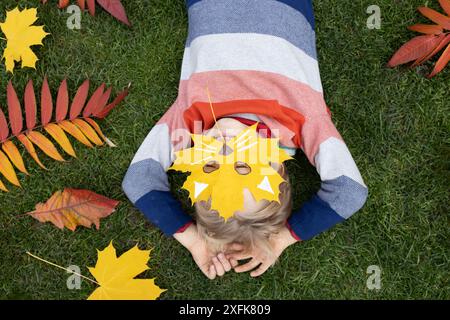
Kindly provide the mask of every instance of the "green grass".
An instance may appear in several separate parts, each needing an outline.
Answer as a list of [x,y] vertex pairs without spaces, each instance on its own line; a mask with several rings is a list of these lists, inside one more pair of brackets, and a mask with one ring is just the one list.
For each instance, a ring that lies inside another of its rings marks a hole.
[[[115,93],[132,81],[132,90],[126,101],[101,123],[106,135],[117,144],[118,148],[105,147],[89,149],[74,141],[78,157],[62,164],[41,156],[49,170],[41,170],[28,156],[24,156],[31,177],[20,176],[23,188],[0,194],[0,299],[85,299],[95,287],[84,280],[81,290],[67,290],[66,285],[67,273],[27,257],[27,250],[65,266],[78,264],[85,275],[90,275],[84,266],[94,266],[98,249],[104,249],[112,239],[120,254],[138,243],[140,248],[153,248],[150,269],[142,275],[157,278],[156,283],[167,290],[161,299],[316,299],[320,298],[379,299],[450,299],[449,272],[450,268],[449,205],[449,90],[450,68],[430,81],[423,77],[432,64],[414,70],[385,68],[385,64],[396,49],[414,35],[405,26],[423,21],[415,11],[416,7],[426,4],[424,0],[377,0],[382,12],[382,30],[366,29],[366,9],[373,1],[348,1],[330,0],[314,1],[317,26],[317,44],[324,90],[337,127],[344,138],[369,188],[369,198],[364,208],[348,221],[310,241],[292,246],[282,255],[279,263],[260,278],[254,279],[247,274],[230,273],[213,281],[207,280],[197,268],[187,251],[173,239],[164,237],[128,202],[121,189],[121,181],[134,154],[148,132],[176,98],[187,25],[186,11],[182,0],[124,1],[133,29],[127,28],[99,9],[95,19],[84,13],[80,32],[68,30],[64,24],[68,15],[51,4],[39,7],[39,20],[51,34],[44,42],[46,46],[34,49],[40,58],[36,69],[17,69],[12,77],[0,65],[0,103],[5,111],[5,86],[11,77],[21,96],[28,77],[39,87],[46,73],[53,91],[63,78],[67,77],[72,94],[87,76],[95,86],[104,81],[115,88]],[[102,221],[101,230],[79,228],[76,232],[62,231],[49,224],[42,224],[23,214],[64,187],[85,188],[121,201],[118,211]],[[317,191],[320,181],[314,169],[300,153],[296,162],[289,165],[294,190],[295,208]],[[382,269],[382,289],[370,291],[366,287],[368,265],[379,265]],[[3,22],[6,9],[13,9],[18,1],[2,0],[0,18]],[[36,1],[21,1],[21,7],[36,5]],[[427,1],[435,8],[437,1]]]

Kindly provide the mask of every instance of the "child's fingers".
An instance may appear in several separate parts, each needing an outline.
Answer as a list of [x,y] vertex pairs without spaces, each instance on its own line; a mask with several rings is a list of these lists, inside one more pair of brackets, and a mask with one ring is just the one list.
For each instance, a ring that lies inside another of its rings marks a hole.
[[250,253],[229,253],[231,254],[227,254],[226,257],[227,259],[242,260],[248,259],[252,257]]
[[223,267],[226,272],[230,271],[232,267],[231,266],[230,262],[226,259],[224,254],[222,253],[221,252],[218,256],[219,261],[221,262]]
[[213,259],[212,259],[215,269],[216,272],[218,276],[222,276],[226,273],[225,272],[224,268],[221,263],[217,258],[218,257],[213,257]]
[[270,264],[268,263],[262,263],[258,268],[250,273],[250,276],[255,277],[257,277],[263,274],[270,266]]
[[232,267],[234,268],[238,265],[238,261],[232,258],[229,259],[229,260]]
[[212,280],[215,279],[216,275],[216,270],[214,266],[215,265],[210,265],[209,268],[210,269],[205,271],[207,272],[204,272],[207,277]]
[[238,266],[235,269],[234,267],[235,272],[244,272],[249,271],[253,269],[258,266],[261,262],[259,260],[253,259],[248,262],[248,263]]

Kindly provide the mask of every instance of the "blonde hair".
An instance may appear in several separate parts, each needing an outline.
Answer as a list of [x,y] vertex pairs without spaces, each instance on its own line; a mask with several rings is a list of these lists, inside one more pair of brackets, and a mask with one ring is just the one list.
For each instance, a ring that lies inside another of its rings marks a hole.
[[242,244],[246,251],[250,251],[257,242],[266,252],[266,254],[273,256],[273,251],[269,241],[271,235],[276,234],[285,226],[285,223],[291,212],[292,207],[291,188],[286,170],[284,165],[280,165],[279,174],[287,181],[280,184],[280,189],[279,202],[263,200],[267,202],[261,210],[254,212],[248,212],[244,213],[236,212],[233,217],[228,219],[225,223],[223,218],[219,216],[216,210],[210,210],[211,200],[199,202],[195,204],[198,234],[207,242],[208,246],[212,251],[217,252],[225,251],[226,245],[235,242]]

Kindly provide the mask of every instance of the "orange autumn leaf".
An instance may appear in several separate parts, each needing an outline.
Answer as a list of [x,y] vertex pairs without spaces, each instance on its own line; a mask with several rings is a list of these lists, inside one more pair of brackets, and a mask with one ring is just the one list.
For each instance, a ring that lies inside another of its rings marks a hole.
[[41,222],[50,222],[62,230],[65,227],[73,231],[80,225],[89,228],[94,224],[98,230],[100,226],[100,219],[108,216],[114,212],[119,202],[87,190],[71,189],[67,188],[62,191],[57,192],[45,203],[38,203],[34,211],[26,213]]
[[431,25],[423,24],[416,24],[408,27],[409,30],[425,34],[421,36],[417,36],[406,43],[395,53],[388,63],[387,66],[392,68],[405,63],[412,62],[411,67],[415,67],[424,63],[432,58],[445,48],[443,53],[436,63],[432,72],[427,76],[430,78],[441,72],[450,61],[450,32],[450,0],[439,0],[439,4],[444,9],[445,15],[433,9],[426,7],[419,7],[418,10],[421,14],[436,24]]
[[[87,80],[79,87],[71,102],[66,79],[62,81],[59,87],[55,104],[53,104],[51,91],[46,77],[42,84],[40,100],[36,97],[33,82],[29,81],[26,86],[23,99],[23,109],[21,102],[11,81],[7,84],[7,95],[8,119],[0,106],[0,177],[3,177],[12,184],[20,186],[15,170],[28,174],[24,161],[14,139],[18,139],[37,164],[45,169],[44,165],[40,160],[35,147],[51,158],[60,161],[65,161],[56,145],[72,157],[77,156],[67,134],[89,147],[104,145],[105,141],[109,146],[114,146],[110,140],[103,135],[99,126],[93,118],[102,119],[127,96],[129,87],[120,93],[112,102],[108,104],[111,94],[111,88],[106,89],[104,83],[99,86],[89,98],[89,81]],[[7,186],[0,180],[0,190],[7,191]],[[39,131],[46,132],[55,142],[51,140]],[[36,117],[40,112],[40,124]],[[38,109],[38,100],[41,104]]]

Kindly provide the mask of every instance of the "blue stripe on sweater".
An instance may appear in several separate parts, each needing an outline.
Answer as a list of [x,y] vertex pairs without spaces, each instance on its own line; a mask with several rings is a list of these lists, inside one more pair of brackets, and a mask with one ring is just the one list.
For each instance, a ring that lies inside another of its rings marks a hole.
[[294,212],[288,220],[288,222],[295,234],[299,236],[301,240],[309,240],[320,233],[329,229],[335,225],[345,220],[345,219],[340,216],[325,202],[316,195],[312,197],[312,199],[303,204],[303,205],[298,211]]
[[167,236],[172,236],[179,229],[192,220],[192,218],[187,214],[183,212],[180,202],[174,198],[170,192],[162,191],[151,191],[139,199],[134,205],[155,225]]
[[[272,0],[274,2],[280,2],[285,4],[295,9],[301,13],[302,13],[309,23],[312,29],[314,29],[315,25],[314,14],[313,9],[312,0]],[[187,7],[189,8],[202,0],[186,0]],[[226,1],[220,0],[218,1],[216,0],[216,3],[224,2]],[[235,0],[230,0],[229,4],[233,2]]]
[[189,9],[189,33],[186,46],[190,46],[192,41],[201,36],[214,34],[235,33],[253,33],[271,35],[284,39],[297,47],[313,58],[317,59],[315,40],[315,33],[309,22],[302,13],[297,11],[290,7],[273,0],[236,0],[224,1],[204,0]]

